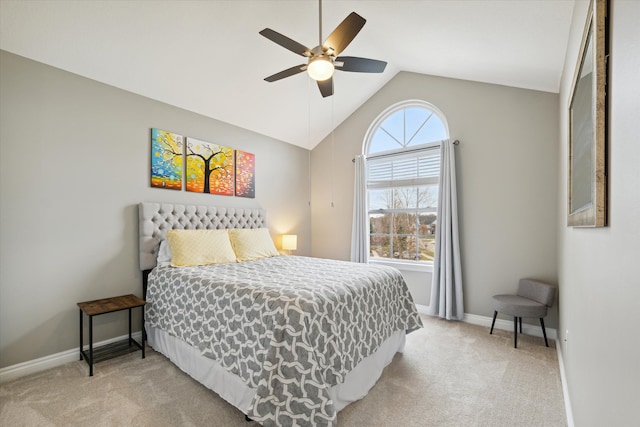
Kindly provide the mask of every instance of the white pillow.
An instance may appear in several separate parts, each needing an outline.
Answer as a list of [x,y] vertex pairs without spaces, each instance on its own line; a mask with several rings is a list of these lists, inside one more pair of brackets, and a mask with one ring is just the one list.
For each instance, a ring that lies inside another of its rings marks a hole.
[[166,266],[170,265],[171,261],[171,253],[170,246],[166,239],[162,239],[159,246],[159,250],[157,256],[157,266]]

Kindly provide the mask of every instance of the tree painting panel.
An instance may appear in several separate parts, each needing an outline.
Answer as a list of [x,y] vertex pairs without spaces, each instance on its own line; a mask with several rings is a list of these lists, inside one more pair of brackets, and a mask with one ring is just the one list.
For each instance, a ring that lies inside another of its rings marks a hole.
[[234,157],[232,148],[191,138],[187,138],[186,149],[186,190],[193,192],[208,193],[212,194],[233,196],[234,192]]
[[235,188],[236,196],[250,198],[255,198],[255,155],[244,151],[236,150],[236,179]]
[[182,189],[183,148],[183,136],[155,128],[152,128],[151,137],[151,187],[157,187],[178,190]]

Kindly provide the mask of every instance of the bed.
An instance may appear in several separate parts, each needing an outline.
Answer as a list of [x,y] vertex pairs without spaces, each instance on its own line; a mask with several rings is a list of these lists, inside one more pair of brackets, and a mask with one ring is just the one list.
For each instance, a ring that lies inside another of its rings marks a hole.
[[263,257],[241,262],[228,262],[202,266],[174,267],[158,261],[159,245],[170,229],[265,229],[267,216],[262,209],[237,209],[141,202],[139,206],[140,266],[144,272],[145,328],[149,345],[164,355],[185,372],[262,425],[336,425],[336,414],[348,404],[365,396],[397,352],[403,351],[406,333],[423,326],[402,276],[395,268],[288,255]]

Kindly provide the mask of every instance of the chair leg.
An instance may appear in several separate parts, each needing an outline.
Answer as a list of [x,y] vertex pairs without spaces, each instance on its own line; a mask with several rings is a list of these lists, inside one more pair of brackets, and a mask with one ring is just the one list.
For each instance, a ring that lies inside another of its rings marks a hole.
[[519,317],[519,326],[520,332],[522,335],[522,317]]
[[494,327],[496,319],[498,312],[496,311],[494,311],[494,314],[492,323],[490,331],[490,334],[492,334]]
[[543,318],[540,318],[540,323],[541,325],[544,338],[546,347],[549,347],[548,344],[545,328]]
[[514,348],[517,348],[517,335],[518,331],[517,327],[518,323],[518,317],[516,316],[514,316]]

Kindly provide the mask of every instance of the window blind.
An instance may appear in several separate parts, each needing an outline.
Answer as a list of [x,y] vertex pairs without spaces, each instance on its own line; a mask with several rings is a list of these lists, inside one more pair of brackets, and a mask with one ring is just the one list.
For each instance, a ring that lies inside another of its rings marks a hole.
[[367,184],[368,188],[387,188],[392,187],[437,184],[438,182],[440,170],[440,152],[439,147],[420,150],[419,152],[405,153],[371,158],[367,160]]

